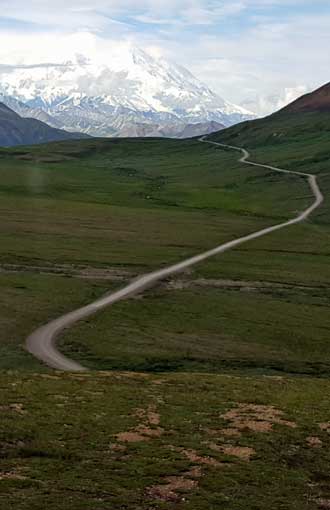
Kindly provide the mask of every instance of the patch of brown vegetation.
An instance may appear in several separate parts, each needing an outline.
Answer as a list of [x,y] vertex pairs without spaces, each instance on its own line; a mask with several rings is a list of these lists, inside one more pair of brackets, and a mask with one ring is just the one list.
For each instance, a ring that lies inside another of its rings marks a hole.
[[19,474],[19,473],[13,471],[11,472],[0,472],[0,480],[26,480],[27,478],[28,477]]
[[221,416],[232,423],[233,428],[240,430],[249,430],[253,432],[271,432],[274,424],[286,426],[291,428],[295,428],[298,426],[294,422],[282,419],[283,412],[277,409],[273,406],[258,405],[252,404],[238,404],[240,405]]
[[128,449],[127,448],[125,445],[114,443],[116,444],[111,445],[110,448],[112,451],[117,452],[124,452]]
[[219,436],[232,437],[230,438],[237,437],[241,437],[242,434],[241,433],[237,428],[229,428],[225,429],[206,429],[206,431],[209,435],[214,436],[221,437]]
[[311,437],[307,437],[306,440],[307,444],[312,448],[321,448],[323,444],[319,437],[313,436],[309,436]]
[[160,423],[160,416],[155,407],[151,405],[147,409],[143,409],[139,408],[134,411],[134,415],[142,421],[134,429],[130,431],[117,434],[116,436],[119,441],[126,442],[136,442],[147,441],[153,438],[159,438],[164,433],[164,429],[158,426]]
[[202,477],[203,473],[201,467],[199,466],[194,466],[186,473],[186,477],[187,476],[195,478],[199,478]]
[[222,464],[212,457],[199,455],[195,450],[191,449],[178,448],[177,451],[184,455],[187,459],[194,463],[201,465],[205,465],[209,466],[218,467]]
[[151,411],[148,412],[148,420],[151,425],[153,425],[158,426],[160,423],[160,417],[159,413],[156,412],[151,410]]
[[317,499],[316,502],[319,508],[323,510],[330,510],[330,500],[326,499]]
[[144,419],[146,415],[146,410],[143,408],[139,408],[135,409],[133,413],[134,415],[135,416],[140,419]]
[[242,423],[242,429],[247,429],[254,432],[266,433],[272,431],[273,425],[272,423],[266,421],[246,420],[244,423],[244,427]]
[[23,404],[19,403],[12,403],[12,404],[0,406],[0,411],[4,411],[8,412],[9,411],[13,411],[21,415],[27,414],[25,409],[24,411]]
[[10,409],[20,414],[26,414],[26,410],[24,408],[22,403],[14,403],[9,405]]
[[150,438],[135,431],[130,431],[126,432],[118,433],[116,436],[117,439],[122,442],[126,442],[130,443],[147,441],[151,439]]
[[134,414],[140,419],[146,421],[151,425],[159,426],[160,422],[160,417],[159,413],[156,412],[156,410],[155,406],[149,406],[147,410],[146,409],[142,409],[140,408],[136,410]]
[[229,428],[227,429],[221,429],[220,432],[223,435],[227,437],[241,437],[241,433],[238,429],[234,428]]
[[165,430],[160,427],[155,428],[151,428],[145,425],[141,425],[137,427],[136,431],[139,433],[144,436],[156,438],[156,437],[160,437],[164,432],[164,431]]
[[229,456],[233,456],[245,461],[249,461],[254,454],[256,453],[254,449],[249,447],[236,446],[228,445],[218,445],[214,443],[210,443],[209,446],[212,450],[223,453],[224,454]]
[[320,423],[319,426],[321,430],[326,432],[330,432],[330,422],[325,422],[327,423]]
[[184,500],[184,498],[180,492],[187,492],[197,487],[198,483],[197,480],[193,480],[184,476],[172,476],[165,479],[167,483],[162,485],[156,485],[149,488],[146,491],[149,497],[160,500],[168,502],[176,502]]

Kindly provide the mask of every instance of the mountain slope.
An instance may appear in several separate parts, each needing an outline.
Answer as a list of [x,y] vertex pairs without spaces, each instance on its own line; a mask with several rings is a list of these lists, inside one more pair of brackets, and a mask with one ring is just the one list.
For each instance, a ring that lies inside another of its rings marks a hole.
[[265,118],[239,124],[230,128],[213,135],[214,139],[221,140],[241,146],[247,146],[251,148],[258,147],[279,147],[294,143],[306,143],[299,148],[298,157],[307,154],[310,150],[311,145],[317,144],[318,140],[326,141],[329,145],[330,125],[330,83],[309,94],[303,96],[286,107],[275,113]]
[[131,130],[138,132],[139,130],[162,134],[163,130],[182,131],[187,124],[206,122],[216,122],[228,126],[243,120],[253,118],[253,114],[243,108],[227,102],[217,95],[185,69],[163,59],[156,59],[141,50],[128,45],[114,48],[107,58],[106,63],[96,58],[92,60],[79,54],[72,60],[58,64],[21,67],[2,75],[0,91],[3,95],[12,97],[39,111],[43,110],[61,127],[70,131],[74,130],[98,136],[121,136]]
[[85,137],[87,135],[68,133],[62,130],[55,129],[42,122],[35,119],[25,118],[20,117],[19,115],[2,103],[0,103],[0,145],[5,147],[20,145],[27,145],[81,138]]
[[305,95],[301,97],[281,110],[282,113],[299,113],[306,112],[304,113],[313,112],[330,112],[330,82],[311,93]]

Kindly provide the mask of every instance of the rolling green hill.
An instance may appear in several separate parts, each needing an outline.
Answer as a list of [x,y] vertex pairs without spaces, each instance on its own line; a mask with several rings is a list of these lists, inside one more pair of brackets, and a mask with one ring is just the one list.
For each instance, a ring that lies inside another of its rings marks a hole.
[[287,168],[293,168],[310,173],[322,174],[328,172],[329,164],[330,103],[330,83],[312,93],[302,97],[275,114],[260,120],[240,124],[211,136],[213,139],[249,148],[257,156],[265,161],[271,161],[274,165],[279,162]]

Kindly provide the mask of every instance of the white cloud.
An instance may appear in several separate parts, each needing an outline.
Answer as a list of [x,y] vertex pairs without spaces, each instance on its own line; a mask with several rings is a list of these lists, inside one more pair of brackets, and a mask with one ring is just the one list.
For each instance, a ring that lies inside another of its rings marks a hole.
[[215,89],[234,102],[239,102],[244,99],[258,95],[265,96],[280,92],[286,88],[295,88],[301,86],[305,86],[309,89],[330,81],[330,56],[328,48],[330,47],[330,14],[322,16],[298,16],[294,19],[288,19],[286,23],[260,23],[236,34],[221,34],[202,35],[180,51],[178,44],[173,43],[168,51],[174,55],[182,55],[182,62],[189,62],[190,69],[197,75],[201,77]]
[[[305,14],[302,8],[311,4],[306,0],[138,0],[93,0],[58,0],[52,4],[49,0],[1,0],[2,11],[12,20],[0,33],[0,64],[17,65],[68,61],[76,53],[86,54],[92,58],[106,59],[108,49],[114,44],[121,44],[128,41],[146,49],[154,55],[168,57],[189,68],[196,75],[227,99],[237,102],[262,96],[268,97],[286,89],[295,90],[299,87],[313,87],[330,80],[330,58],[328,49],[330,45],[330,9],[322,15],[316,10]],[[297,8],[286,15],[276,15],[267,9],[275,6],[285,10],[291,5]],[[20,22],[35,24],[30,26],[20,26]],[[323,0],[315,0],[319,6]],[[324,0],[323,5],[327,6],[328,0]]]
[[283,90],[279,90],[278,93],[271,95],[250,97],[250,98],[243,102],[243,106],[255,112],[259,116],[265,116],[269,114],[282,108],[296,99],[309,91],[308,87],[304,85],[294,87],[290,88],[284,88]]

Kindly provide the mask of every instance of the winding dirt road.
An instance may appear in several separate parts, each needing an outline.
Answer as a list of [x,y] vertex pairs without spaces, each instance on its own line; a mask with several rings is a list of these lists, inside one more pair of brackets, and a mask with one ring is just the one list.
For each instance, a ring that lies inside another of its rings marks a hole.
[[140,277],[120,290],[79,309],[64,315],[37,329],[26,339],[26,349],[38,359],[54,369],[66,371],[83,371],[87,369],[60,353],[56,347],[56,339],[61,332],[80,320],[88,317],[118,301],[126,299],[154,285],[158,282],[170,276],[213,256],[217,255],[247,242],[304,221],[310,216],[312,212],[320,206],[324,199],[320,189],[315,175],[299,172],[286,170],[271,166],[248,161],[250,154],[244,149],[207,140],[202,136],[201,142],[239,151],[243,154],[239,161],[245,164],[268,169],[278,172],[296,175],[307,179],[315,199],[312,205],[296,217],[283,223],[268,227],[261,230],[223,244],[215,248],[178,263]]

